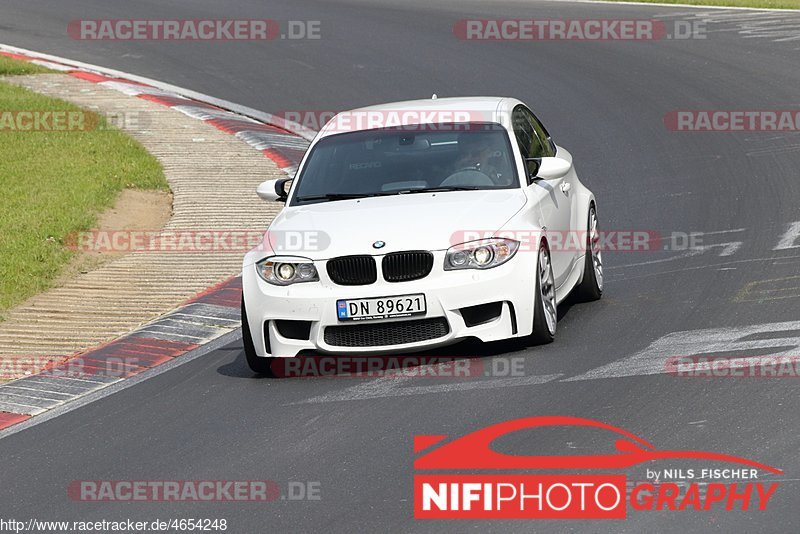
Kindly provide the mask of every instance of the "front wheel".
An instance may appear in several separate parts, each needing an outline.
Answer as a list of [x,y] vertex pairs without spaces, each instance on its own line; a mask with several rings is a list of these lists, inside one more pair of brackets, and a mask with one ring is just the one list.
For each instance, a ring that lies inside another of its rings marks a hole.
[[249,328],[244,299],[242,296],[241,307],[242,333],[242,339],[245,356],[248,365],[253,372],[264,375],[272,376],[271,364],[274,358],[270,357],[259,357],[256,352],[253,339]]
[[554,278],[549,251],[546,244],[542,243],[539,249],[538,266],[536,275],[533,331],[531,337],[534,344],[547,344],[554,340],[557,324],[557,311]]
[[576,295],[578,299],[585,302],[597,300],[601,298],[603,289],[603,267],[598,226],[598,220],[595,206],[591,204],[588,216],[587,248],[585,256],[585,261],[583,279],[576,289]]

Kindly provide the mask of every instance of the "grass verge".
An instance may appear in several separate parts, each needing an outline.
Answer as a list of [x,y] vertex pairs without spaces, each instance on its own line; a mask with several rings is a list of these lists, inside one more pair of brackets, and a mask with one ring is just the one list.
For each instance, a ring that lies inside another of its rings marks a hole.
[[609,2],[618,1],[632,1],[642,3],[685,4],[703,6],[701,5],[712,6],[737,7],[767,8],[776,9],[800,9],[800,0],[604,0]]
[[56,72],[44,67],[31,63],[17,60],[0,55],[0,75],[21,75]]
[[[103,118],[64,101],[47,97],[7,83],[0,82],[0,190],[2,194],[0,205],[0,320],[8,309],[30,297],[51,287],[68,266],[75,253],[65,245],[65,238],[70,234],[91,229],[96,222],[98,214],[113,204],[120,191],[126,188],[168,190],[168,186],[159,162],[138,143],[122,132],[107,126]],[[80,112],[92,129],[67,131],[24,131],[19,129],[18,112]],[[0,57],[0,74],[41,72],[39,67]]]

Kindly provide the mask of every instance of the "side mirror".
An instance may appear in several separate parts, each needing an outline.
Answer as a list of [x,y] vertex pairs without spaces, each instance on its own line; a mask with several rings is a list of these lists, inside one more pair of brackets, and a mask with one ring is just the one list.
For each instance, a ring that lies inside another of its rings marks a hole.
[[558,157],[543,157],[541,158],[529,158],[525,160],[526,165],[529,175],[530,180],[542,179],[547,180],[560,178],[566,175],[573,165],[568,161]]
[[286,189],[286,183],[291,182],[291,178],[283,178],[281,179],[268,180],[262,183],[257,187],[256,192],[259,197],[266,201],[286,201],[288,196]]

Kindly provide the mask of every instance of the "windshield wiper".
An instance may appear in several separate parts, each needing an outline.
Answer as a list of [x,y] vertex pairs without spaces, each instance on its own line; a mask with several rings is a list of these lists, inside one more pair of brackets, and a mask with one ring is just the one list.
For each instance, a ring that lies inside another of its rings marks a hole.
[[479,187],[457,186],[445,186],[441,187],[421,188],[408,189],[396,191],[397,194],[409,194],[418,193],[439,192],[462,191],[479,190]]
[[378,193],[330,193],[328,194],[305,196],[300,196],[296,198],[296,200],[303,201],[326,200],[336,200],[355,199],[381,195]]
[[296,200],[301,201],[330,200],[330,201],[362,198],[420,193],[458,191],[477,190],[481,188],[477,187],[446,186],[444,187],[419,188],[395,190],[389,191],[369,193],[331,193],[319,195],[305,196],[296,197]]

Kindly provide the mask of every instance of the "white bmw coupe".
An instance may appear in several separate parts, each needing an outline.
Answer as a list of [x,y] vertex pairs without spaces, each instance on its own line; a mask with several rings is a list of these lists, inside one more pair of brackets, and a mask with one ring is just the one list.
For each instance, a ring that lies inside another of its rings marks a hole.
[[[475,97],[409,101],[358,109],[335,116],[314,138],[293,179],[271,180],[260,185],[257,192],[265,200],[286,202],[268,229],[263,245],[247,253],[243,262],[242,320],[244,349],[249,366],[257,373],[269,373],[272,358],[295,356],[302,351],[347,354],[417,351],[470,338],[488,341],[526,337],[533,343],[550,343],[556,333],[557,305],[573,292],[582,300],[600,299],[603,288],[603,267],[599,244],[597,209],[594,196],[578,179],[570,152],[555,144],[542,124],[526,105],[513,98]],[[314,236],[290,240],[286,236]]]

